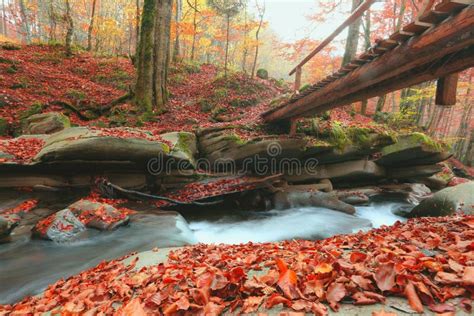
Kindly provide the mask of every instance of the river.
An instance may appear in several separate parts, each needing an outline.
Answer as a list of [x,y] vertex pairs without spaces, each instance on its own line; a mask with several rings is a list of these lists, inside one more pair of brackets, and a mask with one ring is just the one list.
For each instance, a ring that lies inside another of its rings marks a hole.
[[337,234],[350,233],[390,224],[404,219],[393,214],[393,210],[401,204],[390,202],[357,207],[356,215],[352,216],[322,208],[308,207],[262,212],[239,212],[212,214],[185,214],[186,219],[174,213],[149,213],[135,215],[128,226],[120,228],[112,232],[100,232],[91,230],[87,239],[69,244],[57,244],[49,241],[31,240],[28,235],[14,236],[11,243],[0,245],[0,304],[11,303],[19,300],[25,296],[37,294],[49,284],[94,266],[103,260],[116,258],[131,252],[149,250],[155,247],[169,247],[197,243],[224,243],[231,244],[249,242],[267,242],[293,239],[297,238],[318,239],[329,237]]

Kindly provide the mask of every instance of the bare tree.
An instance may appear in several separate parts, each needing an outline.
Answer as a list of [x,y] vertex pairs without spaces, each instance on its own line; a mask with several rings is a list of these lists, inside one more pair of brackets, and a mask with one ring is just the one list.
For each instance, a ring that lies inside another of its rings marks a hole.
[[226,23],[226,38],[225,51],[224,74],[225,78],[227,76],[228,66],[229,43],[230,31],[231,18],[238,14],[243,6],[242,0],[208,0],[209,6],[215,10],[219,14],[225,17]]
[[96,9],[96,0],[92,0],[91,15],[90,21],[88,29],[88,41],[87,50],[90,51],[92,50],[92,34],[94,26],[95,13]]
[[176,32],[173,50],[173,56],[172,60],[175,61],[177,60],[180,54],[180,31],[179,22],[181,21],[182,9],[182,0],[176,0],[175,5],[176,6],[175,11],[175,18]]
[[256,70],[257,63],[259,50],[259,36],[263,22],[265,11],[266,6],[265,5],[265,0],[263,0],[263,2],[262,6],[259,5],[258,0],[256,0],[256,6],[258,13],[259,20],[259,24],[255,35],[256,41],[255,53],[253,62],[252,69],[251,77],[254,78]]
[[72,40],[74,32],[74,25],[71,13],[71,9],[69,0],[65,0],[66,10],[65,15],[66,29],[67,27],[65,40],[66,54],[68,56],[72,56]]
[[24,30],[24,35],[27,43],[30,43],[31,41],[31,31],[30,27],[29,22],[26,5],[25,6],[24,0],[19,0],[19,5],[22,22]]

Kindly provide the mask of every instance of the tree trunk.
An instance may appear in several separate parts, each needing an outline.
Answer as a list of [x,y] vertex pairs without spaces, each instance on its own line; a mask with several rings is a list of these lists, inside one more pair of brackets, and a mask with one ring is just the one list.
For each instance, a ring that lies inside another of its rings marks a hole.
[[139,43],[140,39],[140,0],[136,0],[136,7],[135,24],[136,22],[135,28],[136,26],[135,33],[135,56],[138,56]]
[[180,32],[179,23],[181,19],[182,1],[180,0],[176,0],[176,7],[175,18],[176,32],[173,51],[173,56],[172,60],[176,62],[180,55]]
[[48,11],[50,26],[49,41],[52,42],[56,40],[56,28],[57,24],[56,19],[56,14],[54,8],[53,0],[50,0],[49,3],[49,13]]
[[253,62],[252,69],[251,77],[254,78],[256,71],[257,62],[258,58],[259,48],[259,36],[263,22],[264,15],[265,11],[265,1],[262,9],[259,8],[259,16],[260,20],[259,21],[259,25],[256,32],[255,36],[256,40],[256,45],[254,58]]
[[170,33],[172,9],[172,0],[158,0],[160,7],[156,14],[155,31],[154,60],[154,67],[155,71],[154,78],[154,104],[158,113],[164,112],[166,103],[168,99],[167,83],[169,59],[170,59]]
[[227,14],[226,19],[226,39],[225,54],[224,73],[224,77],[227,77],[228,57],[229,45],[230,27],[230,16],[231,15]]
[[169,61],[170,29],[172,0],[145,0],[141,21],[141,25],[140,38],[137,55],[137,79],[135,89],[135,103],[145,112],[150,113],[154,111],[162,112],[167,99],[167,92],[166,88],[167,76],[167,70]]
[[89,25],[88,30],[88,40],[87,51],[91,51],[92,49],[92,34],[94,26],[95,13],[96,7],[96,0],[92,0],[91,16]]
[[191,52],[191,60],[194,60],[195,54],[195,48],[197,32],[197,11],[198,13],[197,4],[197,0],[194,1],[194,5],[193,24],[193,34]]
[[5,0],[2,0],[2,15],[3,31],[5,36],[8,36],[8,31],[6,17],[6,13]]
[[242,65],[242,72],[247,73],[246,68],[247,63],[248,49],[247,44],[248,46],[248,39],[247,41],[248,35],[248,28],[247,9],[247,4],[245,1],[244,6],[245,4],[244,11],[244,41],[243,46]]
[[19,0],[20,14],[21,14],[22,22],[24,29],[25,33],[24,34],[27,44],[31,42],[31,32],[27,14],[25,5],[24,0]]
[[[342,66],[344,66],[350,62],[351,60],[355,58],[357,51],[359,35],[359,31],[361,23],[361,18],[358,18],[349,26],[347,39],[346,42],[345,51],[342,62]],[[351,13],[362,3],[362,0],[352,0],[352,6]]]
[[67,25],[66,37],[65,41],[66,53],[67,56],[72,56],[72,40],[74,31],[74,27],[73,20],[71,14],[71,10],[69,0],[65,0],[66,8],[66,13],[65,18]]

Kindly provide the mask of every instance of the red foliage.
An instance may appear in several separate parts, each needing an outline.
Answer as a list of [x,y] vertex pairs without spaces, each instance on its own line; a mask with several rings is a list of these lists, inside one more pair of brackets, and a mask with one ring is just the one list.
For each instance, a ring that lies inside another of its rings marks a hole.
[[18,205],[13,208],[8,209],[5,211],[1,213],[3,214],[10,214],[27,213],[31,211],[32,209],[36,208],[37,204],[38,204],[38,200],[33,199],[25,201]]
[[[453,306],[444,302],[450,298],[461,297],[460,307],[467,310],[471,308],[470,298],[474,292],[472,281],[474,253],[471,244],[474,234],[470,223],[474,222],[474,216],[452,216],[441,218],[427,218],[411,219],[407,222],[350,235],[342,235],[319,241],[289,241],[277,243],[230,245],[199,245],[186,247],[170,252],[166,262],[135,270],[136,259],[129,266],[118,260],[104,262],[91,269],[65,280],[61,280],[48,287],[42,296],[29,297],[16,304],[0,306],[0,312],[37,313],[54,310],[59,313],[83,313],[90,311],[126,315],[133,312],[139,315],[163,314],[167,315],[233,312],[240,307],[242,312],[255,312],[260,305],[269,308],[282,303],[296,311],[305,311],[320,315],[327,315],[327,308],[320,302],[328,302],[335,310],[342,299],[351,297],[355,304],[372,304],[385,301],[383,295],[400,295],[406,297],[414,311],[423,312],[424,305],[437,312],[450,312]],[[364,261],[352,263],[353,251],[366,253],[367,257]],[[370,284],[378,284],[370,291],[359,285],[361,278]],[[266,267],[270,271],[249,277],[250,271],[260,271]],[[438,263],[440,271],[435,271],[426,262]],[[432,242],[433,238],[440,241],[434,249]],[[384,312],[379,312],[374,315],[391,315]]]
[[[4,152],[13,156],[14,157],[12,161],[19,163],[28,163],[37,155],[44,145],[44,141],[42,139],[34,138],[15,138],[17,139],[5,140],[0,143],[0,151]],[[0,162],[10,161],[9,160],[1,157]]]

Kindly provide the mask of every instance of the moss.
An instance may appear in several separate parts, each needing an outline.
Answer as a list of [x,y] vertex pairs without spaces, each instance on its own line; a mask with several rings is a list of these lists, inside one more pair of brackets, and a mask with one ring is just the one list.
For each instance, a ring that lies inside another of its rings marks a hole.
[[7,135],[8,133],[9,128],[9,124],[7,120],[3,118],[0,118],[0,135],[3,136]]
[[304,86],[299,89],[300,93],[304,92],[305,91],[311,87],[311,85],[309,84],[305,84]]
[[189,143],[193,141],[192,136],[188,133],[183,132],[179,132],[178,135],[178,141],[173,149],[173,151],[180,151],[186,153],[189,157],[193,157],[193,153],[189,147]]
[[14,65],[9,66],[6,70],[7,73],[10,74],[14,74],[18,72],[18,70],[17,66],[13,64]]
[[267,70],[265,69],[258,69],[256,74],[258,78],[264,79],[265,80],[269,78],[269,75]]
[[238,145],[242,145],[247,144],[247,141],[241,138],[241,137],[234,133],[226,135],[222,138],[223,140],[233,142],[237,144]]
[[410,134],[410,138],[418,143],[423,144],[433,151],[441,151],[443,150],[443,146],[439,143],[437,142],[427,135],[423,133],[417,132]]
[[1,48],[5,50],[20,50],[21,48],[21,46],[11,43],[6,42],[1,44]]
[[352,142],[351,141],[343,127],[338,123],[337,122],[333,124],[332,125],[329,136],[329,142],[337,148],[341,150],[342,150],[348,145]]
[[14,61],[1,56],[0,57],[0,63],[14,65],[15,63]]
[[79,90],[71,89],[66,92],[66,96],[74,100],[80,101],[85,100],[87,96],[85,92]]
[[236,107],[246,107],[255,106],[259,102],[258,98],[252,97],[250,98],[236,98],[232,100],[229,102],[231,106]]
[[43,109],[43,104],[42,104],[39,102],[34,102],[28,109],[20,113],[20,120],[23,120],[31,116],[32,115],[41,113]]

